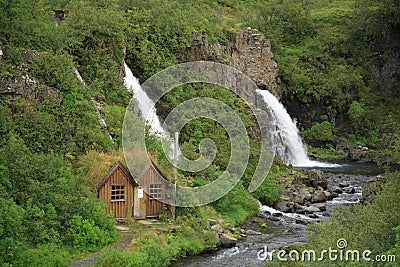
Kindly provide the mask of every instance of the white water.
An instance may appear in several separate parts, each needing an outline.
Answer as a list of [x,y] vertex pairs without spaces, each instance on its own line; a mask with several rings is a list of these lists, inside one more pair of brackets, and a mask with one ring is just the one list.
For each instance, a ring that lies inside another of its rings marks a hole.
[[[100,125],[108,136],[111,142],[114,143],[113,139],[111,135],[108,130],[108,127],[105,121],[102,117],[99,111],[99,107],[98,107],[94,98],[93,97],[89,100],[92,102],[94,109],[95,107],[96,115],[98,116],[99,122]],[[81,84],[85,89],[89,89],[89,88],[83,79],[78,70],[74,67],[74,72]]]
[[[163,127],[156,113],[154,102],[150,99],[140,85],[138,80],[133,74],[129,67],[124,63],[125,72],[124,83],[126,88],[134,93],[134,98],[138,101],[138,105],[144,119],[151,125],[150,132],[154,134],[160,134],[161,136],[165,136],[166,132]],[[144,117],[147,113],[147,117]]]
[[300,214],[296,213],[285,213],[268,206],[259,204],[260,205],[259,210],[262,212],[268,212],[271,214],[281,214],[282,216],[294,219],[301,219],[307,221],[315,221],[316,219],[311,218],[305,215]]
[[277,153],[287,165],[292,164],[290,165],[301,167],[337,167],[337,164],[331,164],[310,160],[307,155],[307,150],[299,135],[299,131],[294,120],[290,116],[280,101],[272,94],[266,90],[261,90],[257,89],[256,92],[262,97],[263,101],[267,104],[271,118],[271,126],[270,130],[271,134],[271,140],[273,143],[273,147]]

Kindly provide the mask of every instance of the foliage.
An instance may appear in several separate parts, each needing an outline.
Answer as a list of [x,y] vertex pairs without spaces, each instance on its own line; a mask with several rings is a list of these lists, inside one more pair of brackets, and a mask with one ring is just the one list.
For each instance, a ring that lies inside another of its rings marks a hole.
[[278,188],[277,181],[290,170],[282,163],[276,163],[272,165],[270,170],[267,176],[263,182],[260,186],[256,191],[252,193],[253,197],[260,201],[264,205],[268,205],[272,206],[281,196],[281,190]]
[[303,137],[307,140],[315,141],[320,142],[330,142],[334,140],[333,126],[329,121],[324,121],[320,123],[315,123],[310,129],[302,132]]
[[[92,238],[95,238],[96,242],[88,238],[80,241],[80,250],[92,249],[114,240],[115,234],[112,222],[106,212],[102,203],[87,192],[73,175],[70,169],[70,165],[59,156],[52,154],[33,153],[27,148],[22,140],[11,133],[6,144],[0,148],[0,166],[8,166],[2,169],[2,180],[10,182],[0,184],[0,198],[2,218],[0,225],[2,240],[1,247],[6,247],[10,242],[14,244],[8,249],[3,251],[8,254],[0,257],[2,263],[17,263],[23,261],[23,256],[36,251],[35,246],[45,248],[42,253],[58,253],[58,247],[69,243],[67,232],[74,231],[78,233],[85,233],[92,229]],[[70,220],[78,215],[86,223],[71,225]],[[44,244],[54,244],[52,250]],[[57,262],[55,255],[51,255]],[[28,248],[33,246],[32,251]]]
[[[371,250],[373,254],[371,255],[383,254],[389,251],[396,252],[397,247],[396,242],[396,232],[400,223],[400,203],[399,184],[400,172],[390,173],[385,174],[385,181],[380,192],[377,195],[373,203],[368,205],[357,205],[345,206],[335,210],[331,215],[331,219],[327,222],[312,224],[310,228],[309,244],[306,249],[314,249],[317,251],[331,247],[336,247],[336,241],[341,238],[346,239],[348,244],[347,249],[356,249],[360,251]],[[336,265],[332,262],[324,262],[325,266]]]
[[168,1],[154,0],[149,1],[139,0],[132,0],[123,2],[122,9],[127,11],[129,15],[130,29],[132,32],[128,40],[128,51],[130,51],[127,60],[133,68],[134,73],[142,78],[147,79],[162,69],[177,64],[183,50],[191,45],[194,35],[200,33],[208,38],[210,42],[219,42],[223,43],[227,41],[226,37],[233,31],[230,19],[223,14],[226,8],[215,3],[211,3],[203,0],[194,2],[173,0]]
[[307,151],[309,156],[319,159],[336,160],[343,159],[347,159],[348,157],[348,153],[342,152],[344,151],[337,150],[331,145],[326,145],[325,147],[321,148],[309,146],[307,146]]
[[191,255],[195,255],[206,250],[214,250],[219,243],[214,232],[204,231],[205,223],[204,213],[196,208],[196,210],[192,209],[185,215],[181,214],[177,219],[178,226],[174,226],[166,232],[156,235],[150,233],[146,233],[141,236],[135,245],[135,251],[125,252],[115,249],[109,249],[101,255],[96,263],[97,266],[147,266],[151,267],[156,266],[168,266],[170,262],[176,260],[181,257]]
[[115,239],[106,231],[109,229],[102,229],[95,224],[94,220],[90,219],[84,219],[78,215],[74,215],[70,221],[68,222],[69,226],[68,232],[66,233],[68,242],[73,246],[78,248],[83,249],[91,250],[109,243]]
[[251,194],[243,186],[240,181],[232,190],[223,197],[212,204],[213,207],[229,221],[235,225],[243,223],[246,218],[257,215],[259,212],[259,208],[258,204]]

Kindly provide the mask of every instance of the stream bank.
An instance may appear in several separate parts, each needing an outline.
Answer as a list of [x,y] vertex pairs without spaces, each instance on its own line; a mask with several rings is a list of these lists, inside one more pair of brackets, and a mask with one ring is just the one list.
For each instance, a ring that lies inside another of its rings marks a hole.
[[362,198],[362,186],[368,181],[378,178],[381,170],[374,165],[364,164],[346,164],[339,167],[324,171],[327,180],[325,192],[336,192],[337,195],[328,200],[317,203],[307,203],[311,206],[317,204],[325,207],[318,210],[306,212],[299,210],[292,212],[283,212],[277,209],[271,207],[260,205],[260,216],[255,218],[248,219],[242,226],[243,230],[253,230],[262,234],[248,235],[242,239],[232,248],[221,249],[217,251],[200,255],[183,258],[170,266],[176,267],[181,266],[199,267],[212,266],[264,266],[266,262],[258,258],[259,253],[267,246],[269,250],[284,248],[290,246],[304,244],[307,240],[307,224],[311,222],[328,220],[332,210],[341,205],[349,205],[360,202]]

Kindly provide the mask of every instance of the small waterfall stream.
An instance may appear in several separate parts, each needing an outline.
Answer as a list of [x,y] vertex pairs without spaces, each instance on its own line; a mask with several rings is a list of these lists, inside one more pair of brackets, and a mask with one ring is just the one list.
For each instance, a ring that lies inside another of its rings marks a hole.
[[[95,99],[93,97],[89,99],[93,105],[94,108],[97,116],[98,116],[99,123],[101,127],[109,138],[112,143],[114,143],[113,139],[110,133],[109,132],[108,127],[104,119],[101,114],[100,109],[96,103]],[[81,84],[84,88],[89,89],[89,87],[83,79],[78,70],[74,67],[74,72]]]

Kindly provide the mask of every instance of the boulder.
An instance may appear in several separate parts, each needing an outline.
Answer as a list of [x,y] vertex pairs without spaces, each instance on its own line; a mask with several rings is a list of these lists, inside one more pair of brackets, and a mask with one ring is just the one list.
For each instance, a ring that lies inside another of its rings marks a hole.
[[332,200],[334,198],[331,192],[327,191],[324,191],[325,195],[327,200]]
[[331,188],[331,192],[334,192],[340,194],[343,192],[341,188],[337,186],[335,186]]
[[294,210],[294,203],[292,202],[282,201],[278,201],[275,206],[276,209],[283,212],[293,212]]
[[324,203],[316,203],[311,206],[313,206],[319,209],[321,210],[319,211],[326,211],[326,204]]
[[272,221],[280,221],[280,219],[278,217],[274,216],[269,216],[268,219]]
[[224,233],[219,235],[220,246],[226,248],[230,248],[235,246],[237,242],[237,239],[233,237],[228,234],[227,234]]
[[350,186],[342,188],[343,192],[348,193],[346,194],[351,194],[355,193],[355,188],[353,186]]
[[320,210],[320,209],[314,206],[307,206],[309,207],[304,207],[303,209],[305,212],[310,213],[319,212]]
[[299,224],[306,225],[310,222],[304,220],[298,219],[295,220],[296,224]]
[[304,204],[307,202],[305,201],[310,201],[312,197],[312,194],[306,190],[304,189],[300,189],[299,191],[294,197],[293,201],[296,203],[300,204]]
[[314,192],[312,196],[311,202],[315,203],[320,202],[326,201],[326,196],[325,191],[321,190],[318,190]]
[[340,188],[348,187],[349,185],[349,183],[347,182],[340,182],[339,185]]
[[323,171],[319,170],[312,169],[307,171],[308,179],[308,184],[306,185],[311,186],[317,188],[317,187],[321,187],[324,189],[326,189],[328,184],[326,175],[325,174]]
[[245,234],[248,235],[262,235],[262,233],[251,229],[248,230],[247,229]]
[[223,233],[224,229],[223,228],[220,224],[216,224],[212,226],[211,227],[211,231],[213,231],[219,234]]

